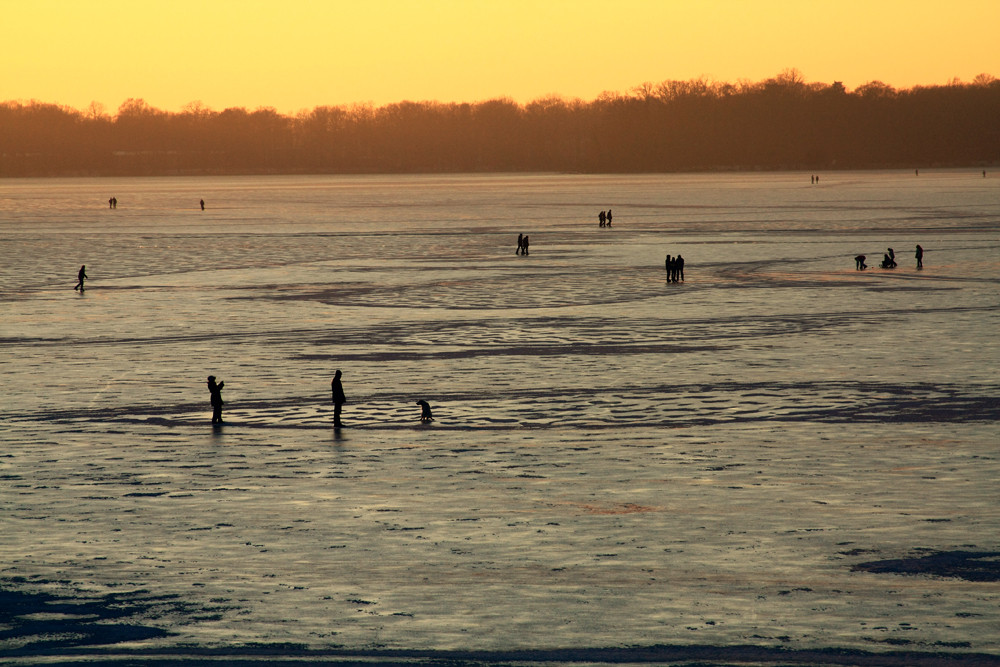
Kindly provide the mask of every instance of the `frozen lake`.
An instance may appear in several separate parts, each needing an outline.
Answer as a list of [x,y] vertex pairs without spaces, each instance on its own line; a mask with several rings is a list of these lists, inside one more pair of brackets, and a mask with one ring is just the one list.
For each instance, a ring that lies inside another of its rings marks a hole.
[[[274,650],[318,660],[434,660],[480,650],[476,661],[641,661],[639,651],[655,646],[661,661],[697,661],[817,662],[814,651],[839,651],[868,660],[1000,659],[1000,342],[1000,178],[975,172],[836,172],[811,185],[809,174],[594,176],[524,175],[21,180],[0,182],[0,589],[12,612],[0,617],[0,652],[25,662],[169,655],[186,661]],[[212,428],[205,378],[225,380],[225,426]],[[333,430],[330,379],[343,370],[345,428]],[[664,256],[685,256],[685,281],[666,282]],[[898,268],[854,270],[860,252],[873,268],[893,246]],[[419,425],[418,398],[433,405],[436,421]],[[530,235],[530,256],[514,255],[518,232]],[[89,277],[82,295],[72,289],[83,264]],[[613,209],[613,228],[599,228],[597,213]],[[915,244],[924,247],[924,269],[915,269]],[[629,649],[614,660],[600,649]]]

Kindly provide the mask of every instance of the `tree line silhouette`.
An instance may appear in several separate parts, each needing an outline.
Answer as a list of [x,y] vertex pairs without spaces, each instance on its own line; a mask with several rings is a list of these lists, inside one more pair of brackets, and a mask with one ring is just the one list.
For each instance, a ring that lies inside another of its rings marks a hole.
[[176,114],[155,109],[141,99],[127,99],[112,117],[96,102],[85,111],[36,101],[0,103],[0,177],[57,176],[542,171],[594,173],[762,169],[845,169],[937,166],[984,166],[1000,163],[1000,80],[983,73],[973,81],[898,90],[876,80],[849,91],[841,84],[807,83],[794,68],[761,82],[718,83],[701,79],[643,84],[626,93],[604,93],[591,102],[549,96],[523,105],[506,98],[470,103],[403,102],[377,107],[370,105],[322,106],[293,115],[281,115],[272,108],[212,110],[195,101]]

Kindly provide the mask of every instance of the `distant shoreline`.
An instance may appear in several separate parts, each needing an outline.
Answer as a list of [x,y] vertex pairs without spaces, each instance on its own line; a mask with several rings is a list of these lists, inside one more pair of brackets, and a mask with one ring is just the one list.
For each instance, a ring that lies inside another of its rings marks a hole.
[[521,105],[505,97],[472,103],[404,102],[377,107],[368,105],[324,106],[286,116],[271,108],[213,110],[197,106],[178,113],[163,112],[140,99],[128,99],[113,116],[97,108],[85,112],[45,102],[0,101],[0,177],[99,176],[370,174],[541,172],[618,174],[793,170],[813,171],[974,166],[979,168],[1000,165],[1000,79],[983,74],[972,83],[899,89],[874,81],[849,92],[841,83],[807,83],[794,71],[760,82],[665,81],[588,101],[549,97]]
[[542,176],[546,175],[567,176],[616,176],[756,174],[830,174],[856,172],[912,172],[916,171],[930,173],[969,171],[980,176],[983,169],[988,173],[1000,169],[1000,161],[990,163],[964,164],[939,164],[915,167],[911,165],[875,165],[860,167],[744,167],[734,167],[663,171],[609,171],[587,172],[542,170],[438,171],[243,171],[222,172],[201,171],[142,173],[56,173],[25,175],[0,175],[0,180],[62,179],[163,178],[240,177],[377,176]]

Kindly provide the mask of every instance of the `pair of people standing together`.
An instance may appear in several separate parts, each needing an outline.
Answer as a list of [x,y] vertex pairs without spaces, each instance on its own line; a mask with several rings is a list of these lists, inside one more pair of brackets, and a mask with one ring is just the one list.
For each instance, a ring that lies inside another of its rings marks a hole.
[[[208,376],[207,383],[210,394],[210,400],[213,410],[212,424],[223,424],[222,409],[224,402],[220,393],[224,387],[224,381],[217,383],[215,376]],[[342,405],[347,402],[341,381],[342,372],[338,369],[331,383],[332,399],[334,406],[334,427],[342,427],[341,418]]]
[[516,254],[521,254],[525,255],[529,254],[529,238],[527,235],[519,234],[518,239],[518,243],[515,255]]

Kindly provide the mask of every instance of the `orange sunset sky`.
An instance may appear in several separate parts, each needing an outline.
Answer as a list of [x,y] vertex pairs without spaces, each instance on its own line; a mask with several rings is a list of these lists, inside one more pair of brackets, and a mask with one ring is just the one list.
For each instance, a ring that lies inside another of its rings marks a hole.
[[898,88],[970,80],[981,72],[1000,76],[1000,0],[831,0],[377,0],[0,0],[0,100],[34,100],[85,109],[95,100],[113,113],[126,98],[141,98],[154,107],[173,112],[196,100],[217,111],[231,106],[272,107],[285,114],[324,105],[433,100],[448,102],[508,97],[522,103],[550,94],[592,100],[604,91],[626,91],[641,83],[702,77],[716,81],[762,80],[796,67],[808,82],[841,81],[850,89],[876,79]]

